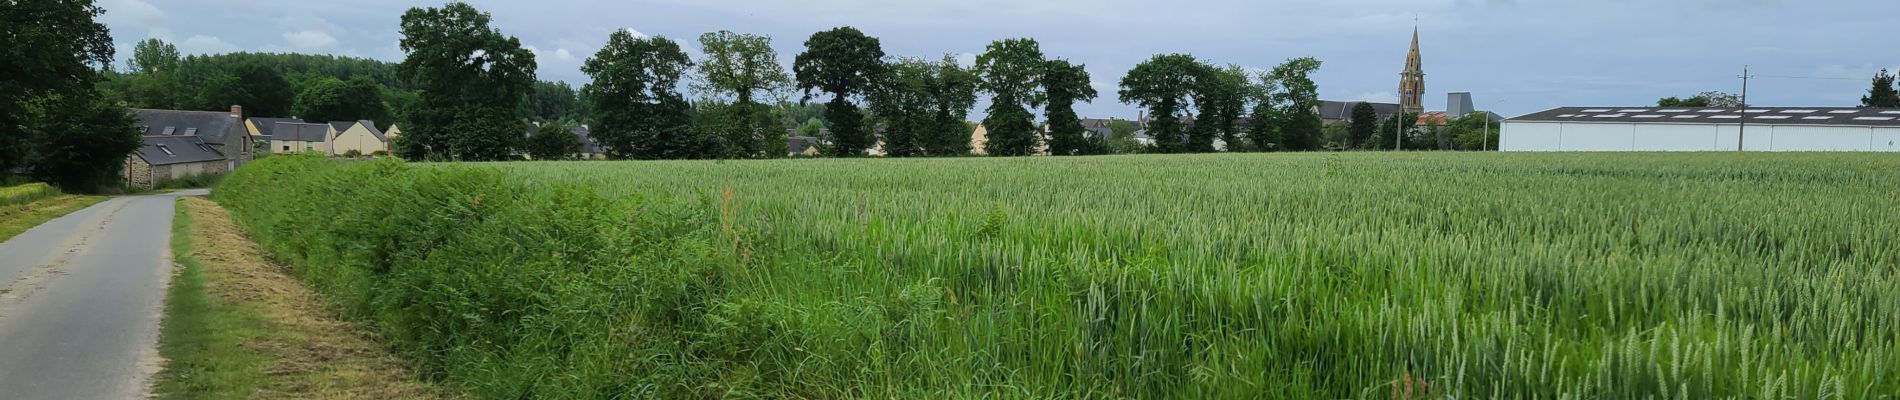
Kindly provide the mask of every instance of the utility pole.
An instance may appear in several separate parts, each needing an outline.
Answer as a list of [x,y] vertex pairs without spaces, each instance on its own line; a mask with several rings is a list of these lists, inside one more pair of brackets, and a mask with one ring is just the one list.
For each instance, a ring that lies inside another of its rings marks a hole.
[[1745,139],[1748,102],[1748,81],[1753,77],[1749,72],[1749,67],[1745,64],[1744,73],[1737,78],[1742,79],[1743,84],[1741,97],[1739,125],[1738,126],[1738,152],[1745,151],[1744,143]]

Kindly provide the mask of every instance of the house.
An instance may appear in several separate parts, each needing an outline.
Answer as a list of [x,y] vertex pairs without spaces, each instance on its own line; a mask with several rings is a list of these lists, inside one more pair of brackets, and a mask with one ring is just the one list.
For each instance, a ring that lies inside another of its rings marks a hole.
[[303,123],[306,121],[295,118],[274,118],[254,117],[245,120],[245,126],[250,135],[257,136],[270,136],[277,124],[282,122]]
[[330,122],[331,131],[330,135],[331,139],[329,156],[345,156],[353,154],[359,156],[386,154],[388,150],[388,140],[383,132],[375,126],[374,122],[366,120],[353,121]]
[[327,155],[331,154],[334,127],[329,124],[321,124],[286,122],[279,122],[272,130],[272,134],[269,138],[268,151],[279,154],[287,154],[307,152],[317,152]]
[[[1317,111],[1323,122],[1350,122],[1353,110],[1361,102],[1353,101],[1322,101]],[[1398,114],[1402,105],[1391,103],[1363,102],[1372,106],[1377,120],[1382,121],[1394,115]]]
[[819,155],[819,149],[820,143],[818,138],[809,136],[798,136],[794,133],[788,137],[788,155],[793,156],[815,157]]
[[[576,158],[584,160],[602,160],[606,159],[606,155],[602,146],[595,140],[591,136],[591,132],[588,126],[583,124],[569,128],[569,133],[575,136],[581,145],[579,152],[574,155]],[[528,124],[527,138],[540,134],[542,125],[538,122]]]
[[398,125],[392,123],[389,128],[384,131],[386,137],[392,140],[397,137],[401,136],[401,131]]
[[145,136],[139,149],[126,159],[121,177],[128,186],[149,189],[157,187],[171,180],[189,177],[211,175],[223,175],[229,172],[231,163],[226,156],[207,143],[200,136]]
[[234,104],[229,112],[213,112],[142,109],[135,110],[142,137],[176,137],[185,136],[194,137],[220,154],[227,165],[222,170],[227,171],[233,170],[252,159],[255,151],[253,147],[254,139],[243,124],[241,107]]
[[1503,122],[1499,145],[1501,151],[1717,151],[1900,152],[1900,109],[1812,107],[1752,107],[1748,109],[1697,107],[1561,107],[1509,119]]

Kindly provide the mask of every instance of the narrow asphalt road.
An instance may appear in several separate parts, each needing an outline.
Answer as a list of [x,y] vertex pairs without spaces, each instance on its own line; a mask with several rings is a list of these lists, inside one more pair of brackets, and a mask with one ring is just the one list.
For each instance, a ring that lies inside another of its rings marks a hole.
[[165,194],[114,198],[36,227],[0,245],[0,399],[130,399],[144,397],[149,380],[160,364],[156,348],[162,304],[171,271],[170,235],[176,197],[206,194],[201,190]]

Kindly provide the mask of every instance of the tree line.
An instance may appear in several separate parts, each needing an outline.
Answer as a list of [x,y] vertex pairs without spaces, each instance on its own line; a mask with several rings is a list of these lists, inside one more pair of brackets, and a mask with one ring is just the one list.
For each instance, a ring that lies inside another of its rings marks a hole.
[[142,145],[131,112],[96,87],[103,78],[99,69],[111,63],[116,52],[108,29],[96,19],[105,11],[88,0],[12,0],[0,8],[0,37],[7,38],[0,45],[0,186],[25,178],[46,182],[69,192],[96,192],[115,188],[126,157]]

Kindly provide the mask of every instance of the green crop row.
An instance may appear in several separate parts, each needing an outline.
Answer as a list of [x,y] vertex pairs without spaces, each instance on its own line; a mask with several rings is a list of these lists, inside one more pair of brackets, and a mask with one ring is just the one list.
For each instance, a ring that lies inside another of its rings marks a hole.
[[1900,392],[1900,228],[1900,160],[1878,155],[1761,154],[1611,155],[1412,154],[1239,155],[917,160],[817,160],[409,165],[389,162],[346,164],[285,156],[249,165],[218,188],[218,196],[263,243],[360,318],[373,321],[445,379],[480,397],[1109,398],[1371,398],[1484,397],[1876,398]]

